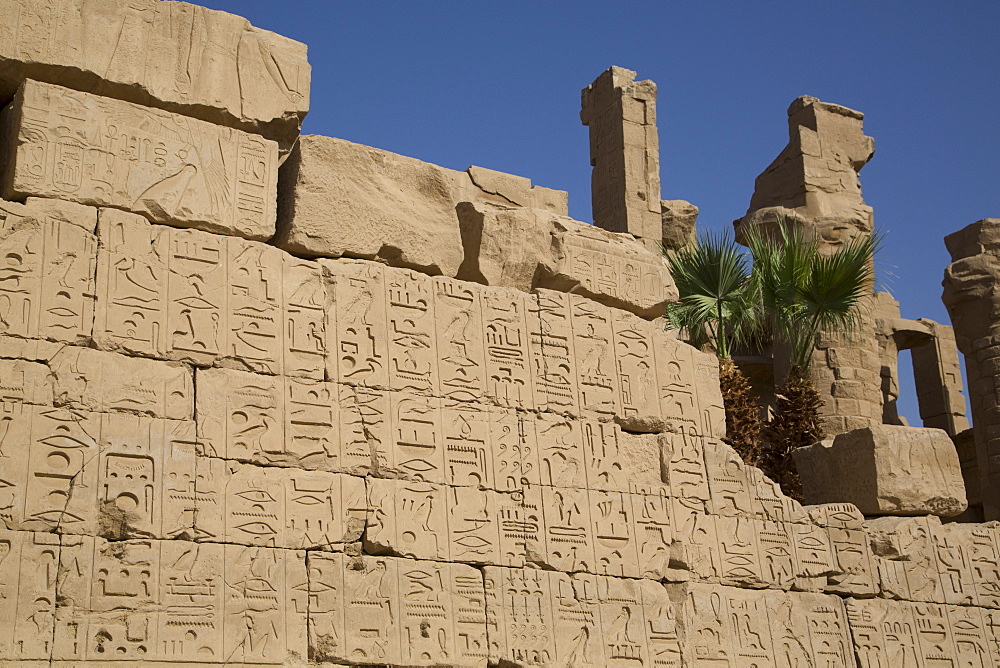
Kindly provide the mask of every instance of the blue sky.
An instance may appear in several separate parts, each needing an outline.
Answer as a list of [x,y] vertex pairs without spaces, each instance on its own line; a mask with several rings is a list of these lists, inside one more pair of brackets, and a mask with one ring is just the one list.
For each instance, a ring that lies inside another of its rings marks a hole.
[[[756,177],[787,143],[786,106],[803,93],[865,112],[865,132],[876,139],[876,155],[860,174],[867,203],[874,207],[876,224],[888,234],[880,268],[889,290],[901,303],[903,317],[950,322],[940,300],[942,275],[949,259],[941,237],[981,218],[1000,217],[1000,1],[973,1],[701,2],[436,2],[206,0],[199,4],[247,16],[253,24],[307,43],[313,68],[311,110],[302,131],[349,139],[459,170],[473,164],[530,177],[536,184],[569,191],[571,216],[591,221],[587,129],[579,123],[579,91],[610,65],[624,66],[657,83],[663,199],[687,199],[701,208],[700,227],[722,229],[745,213]],[[919,425],[908,360],[901,360],[901,412]]]

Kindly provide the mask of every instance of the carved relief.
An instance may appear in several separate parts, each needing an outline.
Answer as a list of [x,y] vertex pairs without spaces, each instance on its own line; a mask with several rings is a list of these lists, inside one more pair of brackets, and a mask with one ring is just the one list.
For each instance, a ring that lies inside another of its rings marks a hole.
[[0,661],[14,663],[31,660],[47,660],[51,657],[56,606],[56,585],[59,569],[59,537],[53,534],[22,531],[8,531],[0,529],[0,633]]
[[[312,303],[324,303],[316,289],[319,266],[306,265],[269,246],[195,231],[152,226],[140,218],[112,210],[103,210],[98,228],[102,243],[99,260],[97,325],[94,338],[101,347],[152,357],[187,360],[204,366],[230,357],[260,373],[323,378],[317,349],[324,338],[322,321]],[[310,330],[308,341],[295,325],[303,325]]]
[[179,115],[28,79],[22,84],[12,105],[5,110],[6,120],[16,133],[16,145],[10,149],[12,167],[4,185],[4,196],[11,198],[30,196],[52,197],[137,212],[156,222],[263,240],[273,236],[276,212],[277,144],[264,138]]
[[295,601],[296,592],[306,590],[305,552],[233,545],[199,544],[181,541],[129,541],[117,544],[89,537],[76,537],[63,542],[57,591],[61,603],[56,623],[54,660],[101,661],[110,654],[126,661],[238,661],[248,663],[281,663],[306,651],[306,608]]
[[72,343],[86,341],[91,336],[94,314],[94,286],[97,262],[97,240],[93,233],[69,222],[35,214],[31,207],[0,201],[0,334],[29,338],[41,338]]

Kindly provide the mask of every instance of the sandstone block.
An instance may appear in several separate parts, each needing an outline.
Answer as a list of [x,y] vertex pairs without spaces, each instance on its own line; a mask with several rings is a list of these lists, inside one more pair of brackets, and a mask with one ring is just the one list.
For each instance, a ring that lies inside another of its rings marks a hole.
[[194,526],[195,434],[193,422],[157,419],[125,414],[104,414],[16,404],[5,414],[2,429],[5,459],[4,478],[8,483],[0,493],[0,521],[9,529],[24,531],[50,531],[65,534],[101,535],[118,541],[127,538],[169,538],[190,536]]
[[996,612],[971,607],[938,605],[876,599],[848,599],[846,603],[853,643],[860,666],[871,667],[907,661],[915,665],[932,665],[943,657],[960,657],[969,665],[995,665],[1000,655],[996,646]]
[[64,538],[60,551],[61,563],[71,565],[60,572],[55,586],[60,609],[55,621],[53,660],[80,665],[103,665],[111,652],[123,665],[158,662],[174,665],[228,659],[244,665],[300,663],[307,651],[308,583],[305,552],[238,545],[198,544],[182,540],[109,542],[102,539],[83,536]]
[[325,288],[318,265],[293,258],[272,246],[195,230],[183,230],[150,224],[140,216],[112,209],[102,209],[98,229],[100,241],[95,342],[102,349],[164,359],[189,361],[199,365],[223,364],[267,373],[323,379],[325,362]]
[[348,544],[360,541],[365,525],[367,510],[364,478],[343,474],[282,468],[267,468],[200,456],[197,461],[198,475],[196,490],[196,531],[198,541],[218,542],[277,548],[343,551]]
[[33,362],[23,359],[0,359],[0,402],[8,402],[24,404],[51,405],[53,400],[53,390],[48,368],[43,364]]
[[0,14],[9,18],[0,29],[0,101],[7,102],[24,79],[30,78],[199,118],[217,124],[240,128],[278,141],[286,150],[293,143],[309,105],[310,70],[304,44],[253,26],[242,17],[181,2],[106,0],[66,0],[55,8],[41,0],[4,0],[0,5]]
[[646,318],[654,318],[663,314],[667,304],[677,299],[677,293],[671,276],[660,255],[646,248],[629,234],[619,234],[535,209],[500,207],[485,203],[463,202],[458,207],[466,258],[458,275],[462,279],[530,291],[534,288],[545,288],[582,295],[606,305],[630,311]]
[[154,417],[182,420],[193,420],[194,394],[192,372],[187,366],[137,358],[85,348],[66,346],[54,355],[49,363],[54,390],[55,405],[73,409],[97,412],[130,412],[144,414]]
[[684,200],[661,200],[661,236],[663,247],[667,249],[678,249],[695,241],[697,237],[696,222],[699,211],[698,207]]
[[275,241],[278,246],[295,253],[314,256],[373,259],[396,266],[412,268],[428,273],[455,276],[462,262],[462,242],[455,208],[461,202],[490,202],[541,208],[565,216],[564,193],[531,186],[528,179],[474,167],[463,173],[386,151],[338,139],[312,135],[301,137],[282,172],[279,202],[279,225]]
[[484,569],[487,617],[490,627],[490,663],[515,666],[551,665],[556,666],[679,666],[681,659],[677,638],[674,609],[664,590],[658,583],[584,574],[571,575],[547,571],[488,567]]
[[39,207],[36,200],[31,206],[0,201],[0,253],[6,259],[0,269],[0,334],[15,337],[81,343],[88,341],[92,333],[94,313],[94,289],[97,259],[97,240],[92,231],[57,216],[48,215],[57,206]]
[[60,540],[58,535],[45,532],[11,531],[0,528],[0,588],[4,593],[4,605],[0,607],[0,661],[7,665],[46,665],[52,652],[56,597],[55,587],[59,570]]
[[676,631],[684,657],[697,657],[700,663],[739,666],[764,665],[813,665],[848,666],[854,663],[854,652],[844,603],[836,596],[808,593],[761,592],[714,585],[692,584],[666,586],[676,613]]
[[944,431],[886,425],[849,432],[815,445],[798,449],[794,453],[808,503],[848,502],[854,504],[866,515],[898,514],[902,515],[933,514],[947,517],[962,513],[967,505],[959,461],[952,441]]
[[3,128],[2,149],[7,158],[2,173],[2,194],[9,199],[36,196],[60,198],[91,205],[108,206],[139,213],[156,222],[266,241],[274,232],[277,174],[277,147],[274,142],[244,132],[165,112],[27,79],[0,119]]
[[309,552],[308,562],[310,574],[307,593],[309,597],[309,657],[326,665],[333,662],[355,665],[373,663],[413,666],[485,666],[488,658],[487,623],[483,577],[474,568],[464,565],[369,556],[349,557],[344,555]]

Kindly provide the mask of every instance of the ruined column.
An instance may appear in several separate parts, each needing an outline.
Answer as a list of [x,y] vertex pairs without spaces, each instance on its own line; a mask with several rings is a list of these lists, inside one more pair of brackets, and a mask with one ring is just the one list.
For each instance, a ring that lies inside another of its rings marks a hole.
[[944,238],[953,262],[945,270],[943,300],[951,317],[958,346],[965,356],[984,515],[986,520],[1000,519],[1000,297],[997,293],[1000,282],[1000,257],[996,249],[1000,236],[1000,219],[993,218],[979,221]]
[[654,250],[659,248],[661,237],[661,217],[658,134],[656,124],[656,84],[650,80],[635,82],[636,72],[613,66],[582,91],[581,123],[589,127],[592,174],[592,206],[595,225],[614,232],[628,232],[641,239],[646,246]]
[[[738,241],[744,242],[746,231],[753,225],[773,231],[780,219],[804,228],[819,241],[821,252],[833,253],[843,244],[858,235],[871,233],[873,229],[872,209],[863,201],[858,173],[874,154],[874,139],[863,134],[863,113],[842,106],[823,102],[811,96],[802,96],[793,101],[788,110],[789,142],[780,154],[755,180],[755,189],[746,216],[734,222]],[[875,318],[870,308],[856,330],[850,333],[824,332],[818,337],[810,375],[825,403],[823,411],[824,427],[830,436],[882,422],[881,356],[875,333]],[[787,360],[776,360],[776,370],[787,366]]]

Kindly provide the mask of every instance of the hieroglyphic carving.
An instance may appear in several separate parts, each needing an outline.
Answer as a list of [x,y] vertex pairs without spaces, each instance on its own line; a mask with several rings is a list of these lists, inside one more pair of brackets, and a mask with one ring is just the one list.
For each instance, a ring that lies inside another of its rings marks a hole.
[[53,389],[48,368],[43,364],[20,359],[0,359],[0,402],[43,405],[51,405],[53,401]]
[[199,540],[279,548],[339,550],[346,544],[359,541],[366,521],[367,507],[364,479],[350,475],[317,471],[304,471],[291,468],[269,468],[202,457],[197,462],[198,509],[195,526]]
[[309,563],[312,574],[309,581],[310,598],[319,602],[317,613],[309,612],[312,629],[310,654],[315,660],[412,665],[483,666],[487,655],[485,602],[482,577],[472,568],[464,565],[369,556],[351,558],[343,555],[310,553]]
[[328,285],[328,298],[333,302],[328,311],[334,314],[333,322],[327,328],[327,348],[330,352],[327,359],[327,378],[348,384],[380,388],[388,387],[388,333],[384,300],[385,292],[384,269],[380,264],[351,261],[321,261],[325,279]]
[[435,285],[433,279],[416,271],[391,268],[385,268],[386,318],[388,330],[388,345],[389,385],[391,389],[439,396],[439,382],[437,336],[434,306]]
[[209,456],[269,465],[288,466],[331,471],[347,470],[351,467],[344,460],[338,437],[341,419],[338,409],[338,394],[340,389],[337,385],[303,378],[268,376],[227,369],[199,369],[196,374],[197,418],[201,438],[199,446],[202,453]]
[[0,420],[0,461],[4,462],[0,486],[4,493],[0,500],[0,521],[10,529],[52,531],[74,534],[104,535],[110,538],[149,537],[170,538],[190,534],[194,521],[194,426],[191,422],[164,420],[121,414],[101,414],[25,405],[6,410]]
[[618,394],[620,401],[619,418],[627,428],[637,431],[661,431],[664,425],[660,417],[659,396],[656,377],[657,369],[654,354],[654,337],[655,325],[618,309],[612,309],[613,340],[614,346],[613,358],[617,366]]
[[73,343],[86,341],[92,333],[94,314],[94,290],[97,261],[97,240],[92,231],[66,221],[39,215],[29,206],[0,201],[0,292],[0,334],[29,338],[40,338]]
[[570,575],[558,572],[487,567],[484,571],[490,644],[490,663],[521,665],[608,666],[681,666],[680,653],[673,607],[663,588],[652,582],[583,574]]
[[671,430],[676,431],[683,428],[698,436],[723,437],[725,433],[725,415],[719,388],[717,362],[714,357],[701,352],[683,342],[670,338],[664,331],[655,331],[654,341],[661,414],[663,419]]
[[849,636],[847,615],[842,600],[834,596],[804,593],[764,592],[702,584],[668,585],[674,604],[677,608],[682,650],[685,655],[696,657],[706,665],[730,666],[735,667],[749,665],[787,667],[802,665],[843,666],[853,663],[852,643]]
[[111,542],[84,536],[64,539],[60,557],[60,577],[57,588],[60,604],[56,622],[54,660],[101,661],[110,655],[125,661],[234,661],[251,664],[277,664],[306,655],[307,583],[304,552],[237,545],[201,544],[182,541],[139,541]]
[[531,409],[535,407],[532,383],[527,316],[529,299],[534,302],[532,298],[520,291],[508,288],[496,288],[484,291],[482,306],[485,343],[487,385],[486,393],[491,400],[504,407],[520,409]]
[[277,144],[264,138],[180,115],[27,79],[21,86],[2,120],[10,133],[5,139],[10,166],[3,182],[4,197],[38,196],[59,198],[87,204],[109,206],[142,214],[153,221],[260,240],[273,237],[276,212]]
[[[97,232],[102,241],[99,257],[97,314],[94,339],[102,347],[146,356],[187,360],[204,365],[231,358],[258,372],[323,379],[323,371],[317,346],[324,337],[313,303],[323,303],[316,291],[318,266],[308,266],[272,247],[234,238],[217,236],[195,230],[180,230],[150,225],[140,217],[105,208],[101,213]],[[296,326],[302,326],[304,306],[310,306],[311,343],[304,341]]]
[[603,413],[616,414],[620,409],[621,403],[613,340],[612,319],[612,309],[580,296],[569,295],[573,334],[573,350],[577,362],[575,382],[578,388],[580,409]]
[[490,407],[490,449],[493,459],[494,482],[497,489],[503,491],[514,491],[528,485],[541,485],[541,479],[534,416],[526,416],[514,410],[500,407]]
[[19,661],[48,660],[52,651],[56,598],[56,585],[59,563],[59,537],[53,534],[22,531],[8,531],[0,529],[0,639],[0,661],[15,664]]
[[434,313],[441,395],[449,399],[464,401],[480,401],[486,392],[486,341],[483,329],[484,324],[482,308],[483,290],[478,285],[443,277],[434,277]]
[[534,297],[529,297],[527,319],[531,365],[531,375],[534,404],[537,409],[557,413],[566,413],[575,415],[579,407],[577,376],[577,360],[574,354],[572,320],[569,295],[549,290],[539,290]]
[[131,412],[172,419],[189,419],[193,418],[194,392],[191,370],[187,366],[131,357],[80,347],[64,347],[49,361],[54,387],[54,398],[56,405],[97,412]]
[[811,519],[822,527],[829,540],[831,560],[835,571],[828,576],[825,590],[834,593],[865,596],[874,594],[878,591],[877,568],[873,560],[869,537],[863,526],[863,517],[854,505],[846,504],[825,504],[809,507]]

